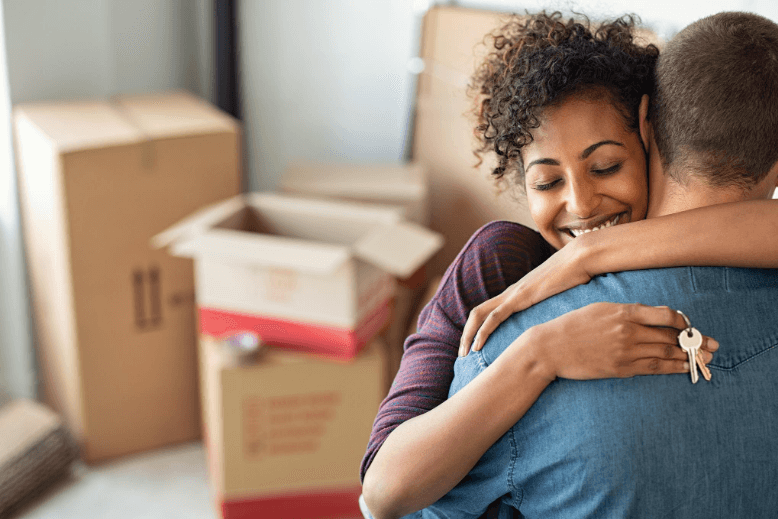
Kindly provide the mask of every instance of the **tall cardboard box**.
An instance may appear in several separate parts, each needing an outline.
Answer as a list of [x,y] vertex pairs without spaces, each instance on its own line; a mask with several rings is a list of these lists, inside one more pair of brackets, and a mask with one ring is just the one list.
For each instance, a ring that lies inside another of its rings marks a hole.
[[265,519],[342,519],[361,516],[358,503],[360,493],[359,466],[369,438],[372,424],[385,391],[385,360],[381,343],[373,342],[351,361],[338,361],[307,354],[269,348],[251,365],[235,365],[216,339],[203,336],[201,340],[205,433],[210,476],[217,503],[224,519],[254,518]]
[[481,226],[493,220],[510,220],[532,226],[532,221],[519,192],[498,192],[490,177],[488,161],[479,168],[475,169],[476,159],[473,154],[475,118],[469,115],[474,104],[467,94],[470,77],[489,49],[483,44],[485,35],[499,27],[505,18],[504,14],[489,11],[449,6],[434,6],[425,14],[422,31],[421,57],[424,61],[424,70],[418,77],[416,111],[412,157],[427,168],[430,194],[431,228],[446,235],[446,243],[441,253],[436,257],[432,272],[441,275],[473,233]]
[[442,236],[403,218],[401,209],[350,202],[311,199],[271,193],[252,193],[238,196],[202,209],[155,237],[153,243],[159,247],[169,246],[171,254],[195,258],[197,298],[201,332],[212,337],[221,337],[243,331],[253,331],[266,343],[321,353],[345,359],[352,358],[388,321],[397,278],[408,278],[437,252],[442,244]]
[[239,128],[235,120],[208,104],[182,91],[167,94],[119,97],[111,102],[40,103],[16,106],[14,112],[20,195],[35,322],[35,335],[44,400],[60,413],[81,443],[83,457],[88,463],[200,437],[193,271],[191,259],[174,258],[149,246],[150,238],[195,209],[239,192]]

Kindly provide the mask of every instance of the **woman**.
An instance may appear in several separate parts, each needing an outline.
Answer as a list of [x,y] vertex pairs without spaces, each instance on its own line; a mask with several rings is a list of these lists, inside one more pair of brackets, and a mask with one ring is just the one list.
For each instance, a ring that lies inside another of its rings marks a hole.
[[[641,98],[650,92],[657,49],[633,45],[629,19],[603,25],[594,33],[581,24],[561,22],[559,15],[537,15],[524,22],[514,19],[495,36],[495,49],[476,78],[485,99],[481,105],[483,151],[493,147],[500,158],[495,176],[514,173],[526,188],[532,215],[543,238],[516,224],[496,221],[475,234],[447,272],[435,297],[420,318],[420,332],[406,341],[406,354],[392,390],[379,411],[363,466],[365,498],[375,517],[396,517],[431,504],[456,484],[494,441],[519,419],[553,378],[599,378],[688,371],[683,352],[675,346],[678,330],[684,327],[682,318],[669,309],[627,305],[594,305],[567,314],[516,339],[544,354],[544,364],[552,366],[550,379],[537,379],[537,365],[510,365],[478,379],[446,401],[461,330],[471,309],[517,281],[547,258],[553,250],[575,241],[579,233],[644,219],[647,205],[645,141],[638,128]],[[669,260],[661,246],[644,246],[654,266],[662,266],[687,252],[676,250]],[[532,198],[557,189],[568,193],[562,206],[531,202]],[[707,338],[704,361],[709,362],[718,344]],[[613,340],[594,340],[613,332]]]

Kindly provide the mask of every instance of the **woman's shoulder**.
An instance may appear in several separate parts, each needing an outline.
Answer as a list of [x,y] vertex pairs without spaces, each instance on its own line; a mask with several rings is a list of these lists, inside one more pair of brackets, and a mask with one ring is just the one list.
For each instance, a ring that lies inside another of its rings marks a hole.
[[467,299],[465,306],[470,308],[498,294],[543,262],[554,252],[551,246],[535,231],[519,223],[507,221],[494,221],[484,225],[473,234],[449,267],[443,278],[441,285],[441,292],[454,292],[457,299]]
[[506,262],[518,261],[527,266],[530,270],[544,261],[554,252],[553,248],[546,242],[538,232],[526,226],[516,222],[500,220],[487,223],[474,233],[463,248],[457,259],[462,261],[477,260],[483,265],[484,260],[496,261],[500,266],[505,266]]

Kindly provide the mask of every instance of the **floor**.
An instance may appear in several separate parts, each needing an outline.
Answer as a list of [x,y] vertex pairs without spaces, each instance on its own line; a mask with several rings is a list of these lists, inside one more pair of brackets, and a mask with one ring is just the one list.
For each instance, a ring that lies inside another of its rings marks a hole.
[[50,488],[39,497],[20,509],[13,519],[158,519],[217,519],[207,476],[205,453],[200,443],[194,443],[138,456],[93,468],[88,468],[80,464],[74,468],[72,477]]
[[208,482],[205,453],[201,443],[193,443],[128,458],[112,463],[95,467],[87,467],[80,463],[75,466],[71,477],[53,486],[15,512],[10,519],[219,519]]

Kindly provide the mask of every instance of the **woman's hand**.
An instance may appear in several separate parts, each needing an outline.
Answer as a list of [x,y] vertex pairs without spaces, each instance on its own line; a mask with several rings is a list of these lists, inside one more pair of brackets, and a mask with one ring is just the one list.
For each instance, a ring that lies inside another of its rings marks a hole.
[[480,350],[492,332],[511,315],[561,292],[590,281],[593,276],[585,269],[584,260],[587,251],[573,242],[559,250],[539,266],[530,272],[517,282],[509,287],[501,294],[477,306],[470,312],[460,341],[459,356],[465,356],[469,353],[471,346],[474,351]]
[[[686,326],[682,316],[668,307],[654,307],[638,304],[594,303],[532,328],[532,343],[544,373],[552,380],[557,377],[576,379],[624,378],[639,375],[683,373],[689,373],[688,356],[677,344],[677,336]],[[719,346],[714,339],[704,336],[700,352],[704,363],[708,363]]]

